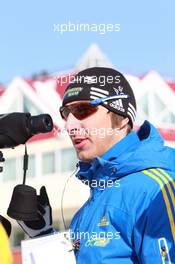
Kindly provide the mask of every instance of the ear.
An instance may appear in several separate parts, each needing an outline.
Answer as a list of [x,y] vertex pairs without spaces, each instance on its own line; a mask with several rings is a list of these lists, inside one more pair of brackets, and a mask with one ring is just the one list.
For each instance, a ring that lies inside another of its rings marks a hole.
[[129,118],[127,117],[125,118],[121,121],[121,124],[120,129],[123,129],[129,122]]

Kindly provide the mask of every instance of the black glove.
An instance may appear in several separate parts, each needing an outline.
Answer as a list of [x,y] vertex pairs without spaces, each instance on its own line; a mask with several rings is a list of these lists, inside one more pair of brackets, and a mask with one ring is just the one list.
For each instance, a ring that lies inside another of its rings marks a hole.
[[48,196],[46,190],[45,186],[42,186],[40,190],[40,195],[37,195],[37,201],[38,217],[39,219],[38,220],[30,221],[25,221],[17,220],[18,223],[27,235],[31,238],[38,237],[43,235],[50,234],[55,232],[54,228],[52,226],[52,209],[50,205]]

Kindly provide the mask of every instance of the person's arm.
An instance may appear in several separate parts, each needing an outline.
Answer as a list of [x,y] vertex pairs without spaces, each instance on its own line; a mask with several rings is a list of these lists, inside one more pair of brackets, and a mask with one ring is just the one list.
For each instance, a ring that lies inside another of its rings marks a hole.
[[139,263],[150,264],[154,264],[175,263],[175,197],[175,190],[172,185],[169,184],[169,186],[165,185],[161,185],[160,190],[154,199],[150,201],[150,205],[145,209],[137,220],[134,229],[134,240],[135,250],[138,257]]

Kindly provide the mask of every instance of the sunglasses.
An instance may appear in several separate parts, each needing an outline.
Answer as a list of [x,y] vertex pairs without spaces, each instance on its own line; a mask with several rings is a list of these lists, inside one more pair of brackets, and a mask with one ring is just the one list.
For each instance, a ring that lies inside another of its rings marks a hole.
[[99,98],[89,101],[91,102],[84,101],[86,102],[76,103],[75,103],[69,106],[64,106],[60,107],[60,111],[61,117],[65,120],[67,120],[69,113],[72,113],[78,120],[82,120],[98,111],[98,105],[102,104],[109,100],[118,99],[124,99],[129,97],[129,96],[125,94],[121,94],[121,95],[108,96],[103,98]]
[[92,105],[91,103],[87,102],[82,102],[80,103],[76,103],[68,106],[64,106],[60,107],[60,111],[61,117],[65,120],[67,120],[69,114],[72,113],[78,120],[82,120],[98,111],[98,106],[96,105]]

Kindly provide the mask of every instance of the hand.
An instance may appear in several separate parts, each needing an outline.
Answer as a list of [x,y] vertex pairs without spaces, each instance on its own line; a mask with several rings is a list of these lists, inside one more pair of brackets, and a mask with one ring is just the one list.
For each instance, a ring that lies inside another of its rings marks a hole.
[[50,205],[48,196],[46,190],[45,186],[42,186],[40,190],[40,195],[37,195],[37,202],[38,216],[38,220],[30,221],[25,221],[17,220],[18,224],[19,224],[26,234],[28,234],[30,238],[32,238],[48,234],[54,233],[54,230],[52,226],[52,209]]

